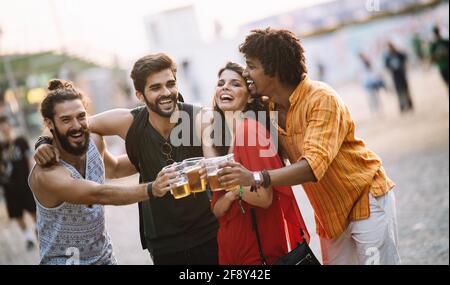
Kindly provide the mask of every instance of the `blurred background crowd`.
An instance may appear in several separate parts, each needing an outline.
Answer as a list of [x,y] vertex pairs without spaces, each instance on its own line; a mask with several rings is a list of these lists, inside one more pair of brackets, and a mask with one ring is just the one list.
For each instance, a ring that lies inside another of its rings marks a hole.
[[[0,114],[8,116],[17,134],[24,135],[32,144],[41,131],[42,123],[38,107],[45,95],[48,80],[55,78],[70,80],[90,98],[90,113],[96,113],[118,107],[133,107],[138,104],[129,75],[133,62],[147,53],[166,52],[178,63],[178,86],[186,102],[203,105],[210,105],[218,70],[226,61],[244,62],[237,48],[251,29],[268,27],[289,29],[299,35],[305,48],[309,77],[323,81],[334,87],[349,107],[358,128],[357,133],[387,161],[386,168],[398,186],[398,199],[400,247],[404,263],[429,264],[448,264],[449,243],[448,200],[448,62],[449,2],[436,0],[327,0],[228,1],[222,2],[201,0],[157,1],[132,1],[0,0]],[[139,247],[137,224],[137,207],[127,206],[120,210],[113,208],[108,212],[113,240],[122,263],[152,263]],[[37,252],[24,250],[15,237],[20,231],[7,219],[0,191],[0,264],[36,263]],[[116,138],[108,138],[108,146],[113,154],[124,153],[123,142]],[[308,202],[298,190],[300,203],[309,208]],[[118,222],[128,223],[127,228],[113,227]],[[315,229],[311,212],[308,223]]]

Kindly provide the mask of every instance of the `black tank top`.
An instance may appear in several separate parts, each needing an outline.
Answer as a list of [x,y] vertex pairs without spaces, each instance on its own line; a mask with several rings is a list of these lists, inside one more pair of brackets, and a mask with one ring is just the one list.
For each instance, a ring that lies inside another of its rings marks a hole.
[[[151,254],[162,254],[173,253],[195,247],[216,238],[218,227],[217,220],[211,211],[209,198],[206,192],[192,194],[182,199],[176,199],[169,193],[160,198],[153,197],[146,201],[139,203],[139,212],[141,241],[143,248],[147,248]],[[159,134],[149,122],[147,108],[143,106],[131,110],[134,120],[127,134],[126,141],[126,148],[128,156],[140,174],[140,182],[150,182],[155,180],[157,175],[166,164],[166,158],[161,149],[166,140]],[[203,156],[202,148],[196,139],[194,128],[194,118],[199,109],[191,105],[183,103],[178,103],[178,108],[188,113],[190,130],[183,129],[183,135],[190,135],[188,145],[174,145],[169,141],[172,146],[172,159],[178,162],[191,157]],[[186,125],[182,116],[172,131]]]

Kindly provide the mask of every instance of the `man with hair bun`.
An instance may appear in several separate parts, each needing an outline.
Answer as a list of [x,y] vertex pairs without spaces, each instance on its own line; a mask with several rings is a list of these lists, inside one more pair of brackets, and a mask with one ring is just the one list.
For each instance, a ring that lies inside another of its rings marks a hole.
[[53,143],[60,155],[59,162],[48,168],[44,168],[36,164],[31,171],[29,178],[29,184],[34,194],[37,207],[37,225],[39,241],[40,264],[99,264],[104,265],[117,263],[113,253],[111,242],[105,228],[104,205],[124,205],[143,201],[149,198],[147,184],[131,186],[124,186],[104,184],[105,176],[109,178],[116,178],[128,176],[137,172],[125,155],[118,158],[113,157],[105,148],[105,144],[101,136],[89,132],[85,102],[83,94],[70,83],[62,80],[55,79],[50,81],[48,86],[49,92],[41,104],[41,113],[46,127],[50,129],[54,137]]

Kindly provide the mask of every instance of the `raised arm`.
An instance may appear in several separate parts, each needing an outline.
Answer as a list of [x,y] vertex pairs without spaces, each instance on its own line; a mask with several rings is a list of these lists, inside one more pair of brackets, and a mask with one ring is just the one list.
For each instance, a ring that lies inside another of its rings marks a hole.
[[234,201],[238,199],[238,192],[234,191],[230,191],[218,198],[214,205],[212,210],[215,216],[218,218],[222,217],[229,209]]
[[107,149],[105,141],[103,137],[96,133],[92,133],[91,137],[94,141],[103,159],[105,165],[105,169],[106,177],[112,179],[116,178],[120,178],[132,175],[138,172],[137,171],[134,166],[129,159],[127,155],[123,155],[116,157],[111,154]]
[[94,132],[102,136],[108,136],[117,135],[124,139],[125,139],[129,128],[133,121],[133,116],[131,113],[130,109],[117,108],[100,113],[93,116],[89,117],[89,128],[91,132]]
[[[96,133],[102,136],[118,135],[123,139],[125,139],[129,128],[133,121],[133,117],[129,109],[114,109],[112,110],[106,111],[93,116],[89,117],[89,129],[91,133]],[[41,166],[49,166],[59,161],[59,152],[57,148],[51,145],[45,144],[41,144],[36,150],[34,154],[34,158],[37,164]],[[44,128],[42,135],[52,138],[54,137],[48,128]]]
[[53,200],[75,204],[84,204],[89,205],[93,204],[112,205],[125,205],[143,201],[149,199],[147,188],[147,184],[143,184],[131,186],[104,184],[100,184],[90,181],[82,179],[74,179],[61,167],[54,167],[52,170],[40,171],[34,174],[32,180],[32,189],[40,200],[40,196],[52,197]]
[[104,154],[104,158],[106,177],[111,179],[114,178],[120,178],[129,176],[138,172],[131,162],[126,154],[116,157],[115,157],[106,149]]

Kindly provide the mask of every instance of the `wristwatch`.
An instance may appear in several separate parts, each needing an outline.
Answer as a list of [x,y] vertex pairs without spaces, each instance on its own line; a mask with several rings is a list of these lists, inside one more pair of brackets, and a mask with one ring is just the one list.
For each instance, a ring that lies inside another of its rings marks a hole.
[[254,187],[259,188],[261,185],[263,181],[262,180],[262,176],[260,172],[253,172],[254,185],[252,186],[256,186]]

